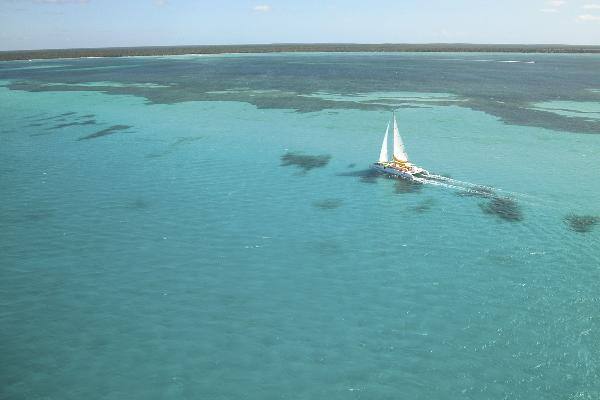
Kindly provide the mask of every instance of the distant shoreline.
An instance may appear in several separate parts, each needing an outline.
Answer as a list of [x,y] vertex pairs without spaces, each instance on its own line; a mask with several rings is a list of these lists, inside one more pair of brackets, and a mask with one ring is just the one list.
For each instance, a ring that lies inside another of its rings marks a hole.
[[217,54],[240,53],[268,53],[291,52],[332,52],[336,53],[353,52],[447,52],[520,53],[543,53],[600,54],[600,46],[588,45],[537,45],[497,44],[493,45],[485,44],[258,44],[254,45],[220,45],[174,46],[91,48],[61,49],[7,51],[0,51],[0,61],[41,59],[96,57],[153,56]]

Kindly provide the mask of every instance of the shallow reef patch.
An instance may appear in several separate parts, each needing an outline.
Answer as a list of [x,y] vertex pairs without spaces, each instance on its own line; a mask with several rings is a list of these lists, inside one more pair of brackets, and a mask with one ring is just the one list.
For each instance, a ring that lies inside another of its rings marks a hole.
[[183,145],[189,144],[204,138],[204,136],[192,136],[188,137],[180,137],[174,142],[168,145],[166,149],[162,151],[156,152],[151,153],[146,155],[146,158],[159,158],[170,154],[177,150],[177,148]]
[[47,129],[50,130],[59,129],[67,127],[75,126],[79,126],[94,125],[97,123],[95,120],[91,119],[92,120],[88,120],[80,122],[76,122],[64,123],[53,126]]
[[40,208],[42,209],[33,209],[19,210],[15,209],[11,210],[6,210],[9,212],[4,212],[0,215],[0,219],[6,222],[11,223],[19,224],[24,223],[34,223],[43,221],[50,218],[54,217],[56,211],[52,209]]
[[514,199],[507,197],[493,197],[486,203],[480,203],[479,206],[484,213],[494,215],[504,220],[511,222],[518,222],[523,220],[523,215],[518,203]]
[[600,221],[600,217],[591,215],[584,215],[568,214],[564,219],[564,221],[568,226],[570,230],[580,233],[586,233],[591,231]]
[[334,256],[338,255],[342,253],[342,248],[341,244],[337,241],[333,239],[328,239],[326,240],[322,240],[315,242],[311,243],[311,250],[316,250],[320,255],[327,256]]
[[131,126],[127,125],[115,125],[110,127],[86,136],[81,137],[77,140],[85,140],[92,139],[96,138],[113,134],[119,131],[125,130],[131,128]]
[[358,177],[362,183],[367,183],[372,184],[376,183],[378,178],[384,177],[384,175],[377,171],[372,169],[364,169],[366,170],[361,170],[335,174],[339,176]]
[[332,156],[328,155],[307,155],[300,152],[290,152],[281,156],[281,166],[295,166],[301,169],[305,173],[313,169],[318,168],[322,168],[326,166],[329,162]]
[[142,210],[146,209],[150,206],[148,202],[142,198],[137,198],[133,201],[131,201],[125,204],[125,208],[135,210]]
[[435,200],[432,198],[427,198],[411,208],[411,209],[417,213],[421,214],[430,211],[435,203]]
[[325,199],[313,202],[313,206],[320,209],[325,210],[331,210],[339,208],[343,203],[344,202],[340,199],[330,198],[332,199]]

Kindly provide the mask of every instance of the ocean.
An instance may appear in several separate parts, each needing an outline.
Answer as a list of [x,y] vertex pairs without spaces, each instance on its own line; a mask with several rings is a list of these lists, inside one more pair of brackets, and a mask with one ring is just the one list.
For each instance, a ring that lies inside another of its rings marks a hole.
[[[0,355],[0,399],[600,399],[600,55],[419,53],[266,54],[37,60],[0,62]],[[376,160],[393,109],[411,161],[440,176],[437,181],[417,184],[375,175],[368,166]]]

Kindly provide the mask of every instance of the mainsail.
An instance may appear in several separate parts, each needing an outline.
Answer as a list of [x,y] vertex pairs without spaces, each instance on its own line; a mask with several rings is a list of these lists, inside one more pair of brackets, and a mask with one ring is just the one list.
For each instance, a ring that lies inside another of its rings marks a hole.
[[388,134],[390,125],[388,121],[388,123],[383,141],[380,153],[379,160],[380,163],[385,163],[389,161],[388,158]]
[[395,113],[393,116],[393,140],[394,144],[393,153],[393,157],[394,161],[399,162],[408,162],[408,157],[405,151],[403,142],[400,136],[395,116]]

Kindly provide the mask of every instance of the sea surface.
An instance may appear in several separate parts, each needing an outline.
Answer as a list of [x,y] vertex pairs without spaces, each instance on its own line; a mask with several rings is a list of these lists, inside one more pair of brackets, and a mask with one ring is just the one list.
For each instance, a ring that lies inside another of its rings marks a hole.
[[[600,55],[413,53],[282,54],[32,60],[0,63],[0,399],[600,399]],[[393,109],[411,160],[439,177],[417,185],[376,175],[367,168],[376,158]]]

